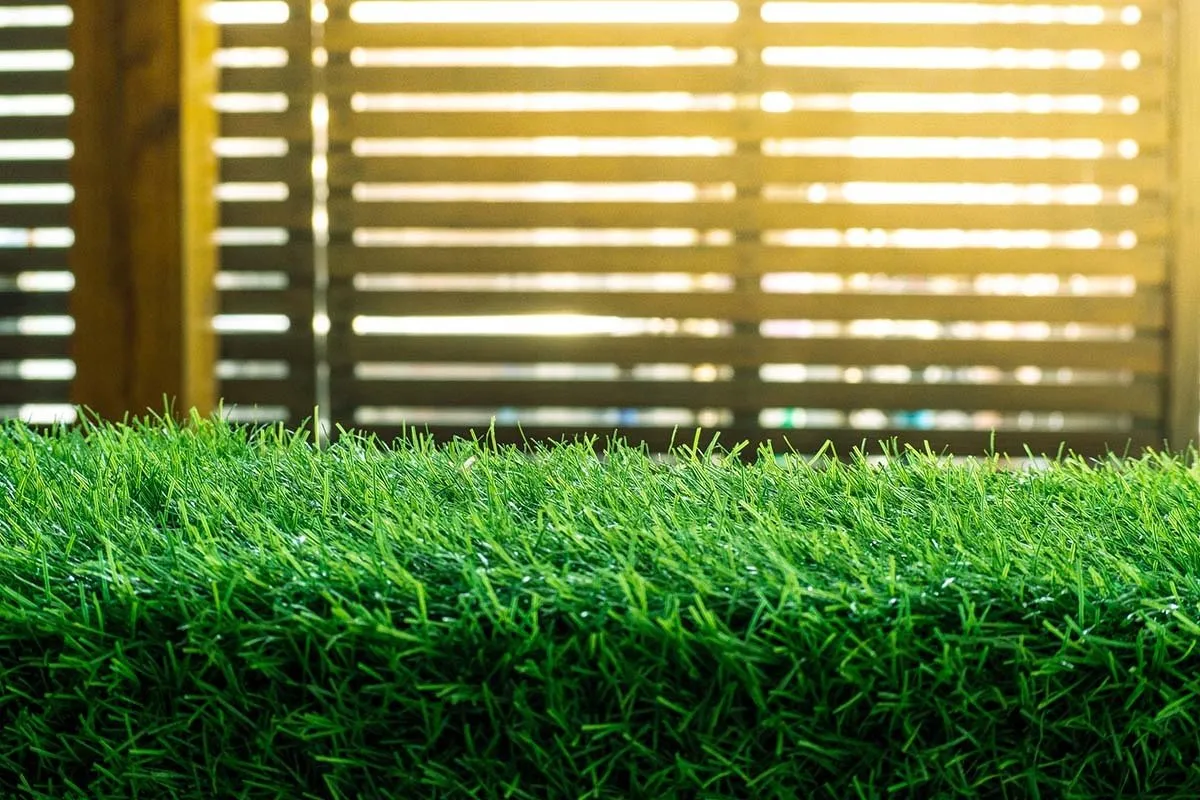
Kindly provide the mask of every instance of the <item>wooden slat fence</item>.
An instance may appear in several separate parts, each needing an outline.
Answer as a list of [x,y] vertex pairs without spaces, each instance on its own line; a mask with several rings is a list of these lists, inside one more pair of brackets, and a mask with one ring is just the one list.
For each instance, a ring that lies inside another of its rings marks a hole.
[[[932,16],[911,3],[570,0],[383,2],[376,0],[224,0],[211,6],[221,27],[220,74],[220,393],[239,419],[300,421],[322,396],[316,375],[326,352],[332,421],[391,435],[412,424],[445,438],[494,425],[500,442],[615,430],[660,450],[698,426],[800,452],[890,438],[964,453],[998,449],[1093,453],[1176,440],[1197,412],[1200,302],[1196,171],[1181,164],[1198,145],[1196,102],[1179,87],[1200,69],[1179,40],[1198,24],[1182,0],[989,0],[939,4]],[[71,376],[66,167],[66,8],[49,0],[0,0],[0,415],[62,412]]]
[[221,138],[218,142],[221,208],[219,237],[221,361],[218,365],[220,395],[236,420],[298,422],[311,416],[316,400],[313,332],[314,294],[313,188],[312,163],[313,32],[307,2],[267,3],[239,0],[214,4],[213,16],[221,26],[220,81]]
[[331,356],[334,418],[391,434],[412,423],[447,437],[495,420],[498,440],[621,429],[633,440],[665,447],[676,428],[719,427],[726,439],[767,440],[811,453],[829,438],[842,450],[886,436],[966,453],[996,447],[1055,451],[1062,440],[1081,453],[1162,442],[1168,375],[1172,2],[989,2],[940,5],[935,16],[913,19],[913,5],[808,2],[394,3],[330,0],[328,23]]
[[43,422],[72,417],[68,401],[74,369],[69,352],[72,324],[68,308],[68,293],[73,283],[66,258],[71,239],[67,210],[73,194],[67,170],[72,147],[65,130],[71,107],[67,71],[71,63],[66,39],[71,13],[65,4],[46,0],[0,0],[0,416],[24,415],[28,419]]

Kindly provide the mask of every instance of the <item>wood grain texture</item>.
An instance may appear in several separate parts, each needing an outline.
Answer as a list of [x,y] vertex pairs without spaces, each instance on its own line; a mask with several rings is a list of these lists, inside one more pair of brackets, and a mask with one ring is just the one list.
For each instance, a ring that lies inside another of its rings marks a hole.
[[70,82],[76,105],[69,129],[76,148],[71,167],[76,196],[70,217],[76,236],[69,262],[77,280],[71,309],[76,321],[73,352],[77,367],[72,399],[109,419],[164,409],[164,398],[171,398],[180,414],[193,407],[205,415],[215,409],[215,335],[213,329],[215,252],[212,242],[215,213],[212,184],[217,171],[211,148],[217,121],[209,103],[216,83],[212,60],[217,31],[204,17],[202,0],[148,3],[131,0],[75,0],[71,40],[75,60]]

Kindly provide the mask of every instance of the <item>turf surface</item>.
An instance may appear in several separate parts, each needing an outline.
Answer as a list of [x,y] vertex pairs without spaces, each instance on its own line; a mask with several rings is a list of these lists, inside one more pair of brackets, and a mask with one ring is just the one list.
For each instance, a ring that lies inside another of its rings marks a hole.
[[515,798],[1200,797],[1200,472],[1194,455],[1093,463],[1067,459],[1040,471],[1005,470],[997,458],[956,465],[909,450],[876,467],[861,459],[820,469],[765,453],[754,463],[684,448],[669,465],[615,442],[600,461],[586,443],[546,447],[535,457],[469,440],[441,447],[417,436],[389,446],[351,434],[320,450],[305,435],[196,420],[186,426],[155,420],[46,435],[11,422],[0,426],[0,798]]

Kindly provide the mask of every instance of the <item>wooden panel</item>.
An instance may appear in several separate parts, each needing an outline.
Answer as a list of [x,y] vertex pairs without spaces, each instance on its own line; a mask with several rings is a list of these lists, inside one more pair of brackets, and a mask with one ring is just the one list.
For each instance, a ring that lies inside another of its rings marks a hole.
[[[164,395],[174,399],[180,412],[195,408],[205,415],[215,408],[215,338],[212,333],[214,253],[211,243],[214,226],[212,145],[217,123],[210,104],[216,78],[212,63],[217,31],[206,20],[203,0],[147,4],[133,0],[74,1],[71,41],[75,61],[70,80],[76,108],[70,119],[75,151],[70,167],[76,195],[71,218],[76,238],[70,261],[76,282],[71,311],[77,322],[72,353],[78,367],[71,399],[110,419],[162,408]],[[130,48],[135,48],[140,57],[130,60]]]
[[1100,390],[1092,386],[1040,386],[993,384],[913,384],[779,383],[744,380],[739,382],[609,381],[572,380],[568,381],[442,381],[424,380],[407,382],[355,381],[339,388],[340,395],[358,405],[377,406],[392,405],[450,407],[495,406],[649,407],[724,408],[752,411],[767,407],[993,410],[998,411],[1073,411],[1129,413],[1152,419],[1162,412],[1162,391],[1157,381]]
[[1170,367],[1172,379],[1168,397],[1167,436],[1172,448],[1182,451],[1192,444],[1200,444],[1200,100],[1195,89],[1200,83],[1200,49],[1195,45],[1200,39],[1200,10],[1194,2],[1180,0],[1177,22],[1176,56],[1177,60],[1175,109],[1178,130],[1175,153],[1175,179],[1176,193],[1173,215],[1175,237],[1171,276],[1171,302]]
[[[1167,140],[1166,118],[1161,113],[1115,114],[951,114],[904,113],[874,114],[833,111],[770,113],[755,111],[708,112],[641,111],[437,112],[403,114],[387,112],[351,112],[331,108],[331,140],[341,143],[354,138],[523,137],[585,136],[596,137],[636,137],[659,136],[729,137],[745,140],[777,138],[913,137],[1097,138],[1110,141],[1132,139],[1152,147],[1163,145]],[[240,135],[284,135],[266,133]]]
[[[433,183],[616,182],[677,181],[701,184],[730,182],[740,185],[801,183],[834,183],[860,181],[923,183],[952,176],[955,181],[984,183],[1051,184],[1094,183],[1109,186],[1134,185],[1147,192],[1162,191],[1166,180],[1166,160],[1158,157],[1095,160],[1079,159],[1037,159],[835,158],[756,156],[720,157],[603,156],[595,157],[456,157],[362,158],[342,151],[330,157],[330,185],[343,190],[356,183],[427,182]],[[265,161],[255,160],[246,166],[259,165],[267,175]]]
[[[1157,429],[1143,427],[1127,432],[1075,432],[1065,433],[1002,431],[993,435],[985,431],[917,431],[898,429],[863,430],[843,429],[787,429],[727,428],[719,432],[718,444],[725,450],[744,440],[751,443],[740,453],[743,459],[753,462],[760,442],[770,442],[775,454],[797,453],[811,455],[821,451],[827,441],[831,443],[837,456],[845,461],[860,444],[868,454],[881,454],[880,442],[898,439],[902,447],[907,442],[923,452],[926,444],[936,453],[947,453],[962,457],[985,455],[994,444],[994,452],[1020,458],[1026,456],[1026,448],[1036,456],[1049,455],[1070,451],[1084,457],[1102,457],[1107,453],[1139,455],[1145,447],[1161,445]],[[493,429],[497,444],[523,446],[528,442],[575,441],[591,437],[595,449],[602,450],[614,432],[612,428],[596,426],[561,428],[538,426],[497,426]],[[436,442],[447,443],[458,437],[470,439],[472,428],[480,440],[490,437],[488,426],[421,425],[407,427],[374,425],[356,426],[356,430],[388,441],[417,432],[431,435]],[[650,452],[665,453],[670,446],[692,445],[696,428],[685,429],[625,427],[617,434],[633,447],[645,446]],[[708,428],[700,433],[700,450],[704,450],[717,432]]]
[[433,272],[456,272],[476,274],[498,274],[520,272],[641,273],[661,272],[720,273],[749,276],[778,271],[805,271],[849,274],[870,271],[881,273],[943,275],[1000,273],[1025,275],[1040,274],[1130,275],[1147,284],[1161,283],[1165,278],[1165,254],[1162,248],[1147,246],[1134,249],[1085,250],[1049,249],[1018,251],[1006,249],[927,249],[808,247],[802,248],[765,247],[751,244],[733,247],[492,247],[401,248],[336,245],[330,251],[331,275],[344,278],[358,273]]
[[887,319],[1075,322],[1103,325],[1133,324],[1145,328],[1160,328],[1164,325],[1166,300],[1162,291],[1147,290],[1130,297],[1026,297],[978,295],[856,294],[774,294],[751,292],[708,293],[626,292],[559,293],[385,292],[333,291],[330,306],[340,315],[414,315],[431,316],[560,313],[651,318],[715,318],[749,322],[770,319],[822,319],[826,320]]
[[356,362],[495,363],[524,364],[534,363],[621,364],[668,362],[696,364],[707,363],[749,367],[772,363],[834,364],[843,366],[906,365],[917,369],[927,366],[988,366],[1010,370],[1025,366],[1103,370],[1128,370],[1147,375],[1162,375],[1165,364],[1164,342],[1161,338],[1144,337],[1129,341],[1041,341],[858,339],[835,337],[788,339],[744,335],[718,338],[671,336],[572,337],[514,336],[344,336],[337,336],[330,355],[333,366],[347,368]]
[[748,200],[724,202],[661,203],[466,203],[454,202],[406,203],[357,203],[334,197],[330,202],[331,229],[339,232],[361,227],[469,228],[682,228],[750,230],[809,229],[1032,229],[1071,230],[1095,228],[1104,231],[1134,230],[1141,238],[1162,238],[1169,228],[1164,206],[1155,202],[1141,202],[1132,206],[1034,205],[960,205],[813,204]]

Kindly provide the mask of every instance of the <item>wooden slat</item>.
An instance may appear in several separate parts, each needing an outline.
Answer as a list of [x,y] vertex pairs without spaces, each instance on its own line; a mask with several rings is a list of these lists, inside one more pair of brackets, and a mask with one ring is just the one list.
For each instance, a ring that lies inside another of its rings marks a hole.
[[744,368],[773,363],[834,364],[844,366],[905,365],[917,369],[929,366],[987,366],[1009,370],[1025,366],[1103,370],[1127,370],[1146,375],[1162,375],[1166,361],[1163,339],[1145,336],[1129,341],[1037,341],[862,339],[839,337],[787,339],[742,335],[729,337],[593,336],[370,336],[340,335],[335,332],[331,337],[330,360],[335,367],[347,367],[358,362],[491,363],[530,364],[534,363],[617,364],[652,363],[725,364]]
[[61,203],[45,204],[37,204],[11,205],[0,205],[0,227],[28,228],[51,227],[67,227],[69,223],[69,206]]
[[[0,71],[0,95],[19,95],[23,96],[42,95],[59,95],[68,93],[68,80],[66,71]],[[22,118],[5,118],[5,126]],[[22,138],[20,137],[5,137],[9,138]]]
[[469,229],[602,228],[686,228],[749,231],[793,229],[1021,229],[1134,231],[1142,238],[1161,239],[1169,227],[1163,204],[1147,200],[1130,206],[1034,205],[959,205],[817,204],[763,201],[751,199],[722,202],[667,203],[491,203],[487,202],[357,203],[344,197],[333,197],[329,202],[331,231],[346,231],[358,228],[400,227]]
[[1140,247],[1130,250],[1081,250],[1053,249],[1018,251],[1003,249],[806,248],[761,247],[756,245],[729,247],[503,247],[421,248],[357,247],[342,244],[330,248],[330,269],[332,276],[345,278],[357,273],[444,272],[487,274],[522,272],[637,273],[661,272],[720,273],[750,276],[779,271],[808,271],[847,274],[872,271],[893,274],[957,275],[962,274],[1041,274],[1130,275],[1147,284],[1160,284],[1165,278],[1165,252],[1160,247]]
[[303,201],[302,197],[278,202],[225,202],[220,205],[220,226],[225,227],[277,227],[308,230],[311,226],[312,216],[312,207]]
[[[1145,191],[1162,190],[1167,178],[1165,159],[1158,157],[1095,160],[1067,159],[782,157],[770,156],[690,157],[632,156],[564,157],[359,157],[345,151],[330,156],[329,181],[333,189],[346,189],[356,183],[431,182],[435,183],[622,182],[676,181],[702,184],[731,182],[741,186],[796,183],[834,183],[858,181],[923,183],[952,176],[954,181],[976,183],[1061,184],[1094,183],[1106,186],[1134,185]],[[222,163],[223,170],[236,167],[252,177],[226,178],[230,180],[268,180],[272,161],[260,159],[228,159]],[[262,172],[248,172],[253,167]]]
[[[45,27],[0,27],[0,51],[62,50],[68,47],[68,30],[66,26],[47,26]],[[7,0],[1,5],[11,5]]]
[[220,47],[225,48],[242,48],[285,47],[299,51],[304,51],[311,41],[311,25],[306,15],[297,13],[284,24],[234,24],[220,26]]
[[[1108,452],[1137,456],[1145,447],[1161,446],[1161,438],[1155,429],[1140,427],[1128,432],[1081,432],[1059,433],[1023,431],[1001,431],[993,435],[985,431],[906,431],[902,429],[861,430],[835,429],[790,429],[727,428],[720,431],[718,444],[725,451],[744,440],[751,442],[741,453],[743,460],[754,461],[760,442],[770,442],[776,455],[792,452],[811,455],[821,450],[826,441],[831,442],[838,457],[847,461],[854,449],[864,443],[867,454],[880,454],[879,440],[890,441],[896,436],[902,446],[906,441],[924,453],[926,442],[935,453],[947,452],[956,456],[983,456],[994,443],[995,452],[1018,458],[1025,457],[1027,447],[1035,456],[1056,455],[1065,439],[1070,443],[1062,452],[1072,451],[1083,457],[1102,457]],[[411,437],[414,431],[432,436],[435,442],[447,443],[457,438],[471,439],[471,429],[481,441],[494,435],[497,444],[521,446],[527,442],[582,441],[591,436],[595,449],[602,450],[615,430],[599,426],[560,428],[496,425],[490,434],[487,425],[470,426],[420,425],[403,430],[401,426],[354,426],[353,430],[389,441],[404,435]],[[652,428],[631,427],[619,429],[618,435],[633,447],[645,446],[650,452],[663,453],[672,445],[692,445],[696,428]],[[700,448],[702,452],[717,432],[710,428],[701,431]]]
[[281,112],[226,113],[220,116],[220,135],[225,137],[274,138],[283,138],[295,141],[311,141],[312,134],[307,110],[300,105]]
[[462,23],[458,24],[412,23],[360,24],[333,17],[326,25],[326,45],[332,51],[343,51],[353,47],[497,47],[509,46],[548,47],[661,46],[685,47],[734,46],[751,41],[757,46],[823,46],[962,47],[1034,49],[1068,49],[1091,48],[1117,50],[1145,48],[1147,53],[1160,54],[1163,44],[1155,39],[1162,27],[1153,9],[1146,9],[1142,23],[1133,27],[1110,23],[1089,26],[1016,24],[946,25],[898,24],[766,23],[746,13],[737,23],[680,23],[649,25],[613,23],[548,23],[538,24]]
[[1147,65],[1135,70],[1003,69],[805,68],[776,65],[749,66],[737,64],[672,67],[542,67],[468,66],[356,67],[342,60],[329,65],[327,75],[331,96],[342,99],[354,93],[591,92],[687,92],[707,95],[785,91],[796,94],[835,94],[861,92],[996,93],[1068,95],[1095,94],[1110,96],[1136,95],[1148,106],[1162,99],[1168,82],[1165,70]]
[[307,195],[311,195],[311,163],[301,150],[278,158],[245,157],[218,159],[219,177],[221,182],[273,182],[280,181],[288,183],[290,191],[289,200],[293,201],[299,199],[309,203]]
[[750,322],[772,319],[817,319],[832,320],[879,319],[1040,321],[1054,323],[1127,324],[1159,330],[1165,323],[1165,298],[1162,290],[1146,290],[1130,297],[1031,297],[964,295],[773,294],[753,292],[706,293],[606,292],[551,293],[405,292],[356,292],[333,290],[330,307],[341,317],[352,315],[438,316],[563,313],[640,318],[714,318]]
[[303,105],[309,100],[309,96],[302,88],[310,83],[311,66],[301,63],[279,67],[231,68],[222,69],[220,73],[220,91],[228,93],[260,93],[289,92],[289,97],[296,103]]
[[236,405],[247,407],[277,405],[300,411],[310,416],[312,412],[312,404],[309,398],[310,393],[303,382],[284,380],[235,379],[220,381],[220,390],[225,407]]
[[219,262],[221,270],[233,272],[254,272],[267,271],[288,272],[298,280],[312,275],[313,245],[310,241],[294,241],[284,246],[266,245],[262,246],[232,245],[219,248]]
[[219,296],[219,305],[220,313],[229,314],[282,314],[292,316],[311,324],[313,309],[313,297],[311,289],[305,287],[282,290],[240,290],[220,291]]
[[[836,111],[810,111],[781,114],[755,111],[708,112],[637,111],[453,112],[394,113],[390,112],[351,112],[334,107],[331,111],[331,140],[342,143],[357,137],[392,138],[457,137],[542,137],[565,136],[621,137],[674,136],[731,137],[746,141],[777,137],[806,138],[833,138],[878,136],[917,137],[1097,138],[1108,141],[1133,139],[1152,147],[1167,142],[1166,118],[1160,113],[1116,114],[940,114],[906,113],[873,114]],[[280,135],[280,120],[251,122],[250,118],[269,115],[237,115],[247,130],[257,123],[276,133],[242,133],[237,135]]]
[[31,161],[0,161],[0,184],[15,184],[26,183],[35,184],[64,183],[69,180],[68,162],[64,160],[35,160]]
[[553,381],[444,381],[424,380],[407,382],[353,381],[337,389],[342,400],[360,406],[429,406],[443,408],[489,405],[527,407],[642,407],[728,408],[734,410],[755,410],[774,407],[991,410],[1005,412],[1030,411],[1065,411],[1130,413],[1151,419],[1162,412],[1162,392],[1159,382],[1147,382],[1101,390],[1091,386],[944,384],[853,384],[829,382],[782,383],[753,381],[710,382],[557,380]]
[[38,403],[68,403],[72,383],[68,381],[46,380],[22,380],[0,379],[0,405]]
[[311,333],[303,330],[277,334],[242,333],[222,335],[220,343],[220,359],[237,361],[281,359],[291,362],[311,363],[314,355],[314,346]]
[[1173,448],[1182,451],[1190,445],[1200,445],[1200,292],[1200,101],[1196,89],[1200,79],[1200,10],[1192,0],[1180,0],[1178,12],[1176,91],[1177,138],[1175,145],[1175,177],[1176,196],[1173,208],[1174,250],[1171,266],[1170,341],[1170,371],[1172,382],[1169,388],[1166,435]]
[[65,359],[70,357],[70,338],[66,336],[35,336],[19,335],[0,335],[0,360],[33,359],[50,358]]
[[42,270],[63,271],[67,270],[68,256],[65,250],[61,248],[0,248],[0,275],[9,275],[22,272]]
[[66,315],[68,311],[68,294],[59,292],[0,292],[0,317],[9,317],[51,315]]
[[[60,116],[52,117],[12,117],[4,118],[3,123],[0,127],[0,140],[62,139],[68,139],[68,117]],[[0,94],[5,94],[4,87],[0,84]],[[5,74],[0,71],[0,77]]]

